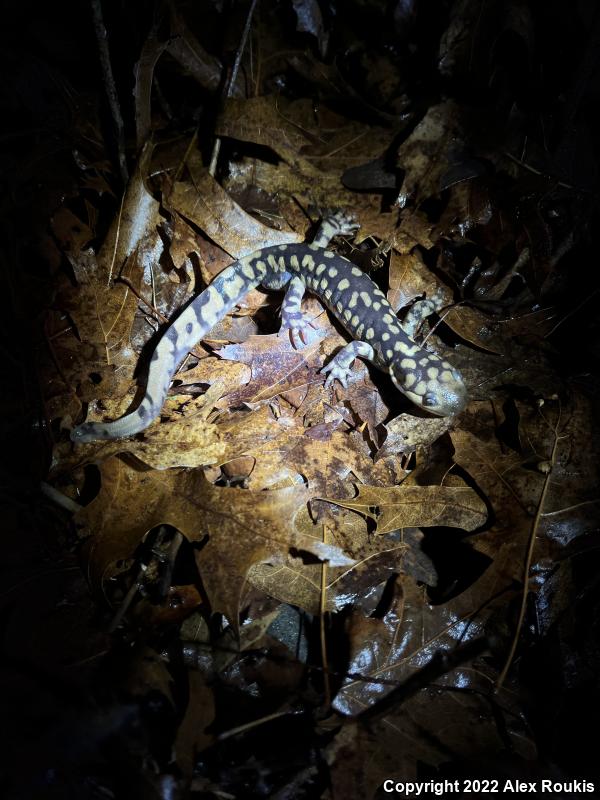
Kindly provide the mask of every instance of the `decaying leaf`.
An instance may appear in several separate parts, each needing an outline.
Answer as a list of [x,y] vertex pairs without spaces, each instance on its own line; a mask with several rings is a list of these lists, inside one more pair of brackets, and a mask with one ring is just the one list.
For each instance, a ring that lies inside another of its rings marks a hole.
[[315,532],[311,535],[297,532],[293,520],[307,500],[306,490],[301,486],[256,493],[251,491],[216,487],[207,482],[202,473],[171,470],[167,472],[137,471],[112,456],[101,465],[101,490],[97,497],[77,515],[76,522],[82,529],[81,534],[88,537],[88,561],[91,580],[98,588],[109,577],[116,561],[129,558],[147,532],[161,523],[173,525],[199,546],[196,557],[201,580],[213,610],[223,612],[234,625],[237,621],[239,597],[249,568],[259,562],[280,560],[290,548],[328,560],[334,565],[348,565],[352,563],[337,547],[323,543]]
[[224,112],[218,122],[216,131],[219,135],[267,146],[294,169],[309,177],[316,178],[319,173],[312,163],[302,156],[302,151],[312,139],[302,130],[301,126],[289,121],[287,114],[288,104],[281,98],[257,97],[239,102],[234,99],[229,99],[225,106]]
[[[510,704],[506,693],[500,702],[494,705],[494,715],[490,711],[491,701],[481,692],[435,687],[423,689],[403,701],[399,708],[384,719],[373,721],[366,725],[360,723],[346,724],[327,748],[326,753],[331,772],[334,797],[375,797],[381,786],[420,782],[423,767],[442,768],[450,762],[462,764],[473,775],[489,751],[503,750],[507,740],[511,742],[512,755],[506,759],[506,777],[528,775],[528,766],[536,755],[535,743]],[[496,721],[500,712],[503,725],[500,731]]]
[[322,14],[319,6],[316,0],[293,0],[293,5],[297,18],[297,30],[309,33],[317,38],[321,55],[324,56],[326,52],[328,39],[328,35],[324,28]]
[[[415,252],[398,255],[393,253],[390,261],[389,274],[389,285],[388,300],[396,310],[406,307],[419,296],[432,294],[437,287],[434,277],[424,264],[419,254]],[[414,246],[414,242],[411,242],[411,250]]]
[[294,233],[274,230],[263,225],[243,210],[222,188],[207,171],[194,163],[193,159],[188,159],[188,165],[192,178],[191,182],[176,182],[170,194],[169,201],[172,208],[184,217],[200,227],[213,241],[219,244],[231,255],[238,258],[264,247],[300,241]]
[[451,100],[431,107],[423,119],[397,151],[397,163],[406,172],[401,195],[407,198],[417,194],[420,198],[435,195],[441,190],[441,178],[453,161],[456,149],[459,145],[463,124],[461,120],[461,109]]
[[145,178],[152,152],[152,145],[147,145],[141,155],[137,167],[128,184],[120,209],[98,254],[98,268],[97,279],[100,284],[105,283],[107,287],[120,276],[120,272],[127,259],[138,249],[140,256],[140,260],[156,258],[161,248],[156,228],[159,221],[159,204],[152,196],[145,185]]
[[423,527],[438,526],[457,527],[472,531],[482,526],[488,516],[485,504],[472,489],[466,486],[416,486],[378,487],[363,485],[357,485],[357,497],[353,500],[342,500],[326,498],[327,502],[332,502],[365,515],[376,523],[376,533],[383,534],[405,527]]
[[360,613],[367,615],[374,611],[381,599],[390,575],[403,573],[430,586],[435,586],[437,579],[436,569],[421,547],[423,534],[410,528],[388,538],[370,536],[366,524],[355,515],[348,514],[338,520],[335,533],[326,528],[328,539],[338,543],[355,562],[351,567],[333,569],[322,565],[307,564],[289,555],[283,563],[276,565],[264,563],[252,567],[248,574],[248,582],[271,596],[315,614],[323,610],[340,611],[349,607],[360,608]]
[[418,417],[407,414],[402,414],[386,423],[385,428],[387,435],[384,443],[377,453],[377,458],[381,459],[389,455],[414,451],[418,447],[425,447],[430,445],[442,436],[451,427],[452,423],[448,418],[430,418]]
[[[399,685],[413,676],[438,653],[453,650],[459,642],[468,642],[482,635],[483,616],[457,615],[451,604],[440,610],[428,604],[424,587],[418,587],[412,578],[402,575],[397,582],[391,602],[383,618],[367,617],[355,612],[349,623],[349,638],[351,645],[349,676],[335,698],[334,705],[339,712],[353,716],[361,713],[390,692],[393,685]],[[460,666],[456,674],[446,675],[446,684],[460,684]]]

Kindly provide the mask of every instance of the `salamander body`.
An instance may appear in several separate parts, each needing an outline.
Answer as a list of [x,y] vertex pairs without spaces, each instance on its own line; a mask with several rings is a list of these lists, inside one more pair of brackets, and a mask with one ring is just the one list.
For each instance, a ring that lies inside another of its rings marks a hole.
[[421,311],[401,324],[384,294],[368,276],[346,259],[326,249],[333,236],[355,230],[356,224],[339,212],[323,221],[313,243],[280,245],[264,248],[238,260],[221,272],[206,289],[194,298],[165,331],[154,351],[150,365],[145,395],[137,409],[118,420],[110,422],[86,422],[71,430],[71,440],[80,442],[127,437],[144,430],[159,414],[165,400],[172,377],[188,351],[208,334],[215,324],[237,305],[250,290],[260,285],[268,289],[285,290],[282,312],[282,328],[289,328],[294,342],[308,321],[301,310],[301,300],[306,290],[316,295],[338,319],[354,340],[343,348],[322,371],[328,373],[326,387],[337,379],[345,386],[355,358],[360,355],[390,375],[396,387],[418,406],[438,415],[447,416],[461,411],[466,403],[467,393],[461,374],[447,361],[416,344],[406,331],[412,332],[416,321],[424,316],[423,307],[429,303],[428,314],[436,308],[428,301],[422,301]]

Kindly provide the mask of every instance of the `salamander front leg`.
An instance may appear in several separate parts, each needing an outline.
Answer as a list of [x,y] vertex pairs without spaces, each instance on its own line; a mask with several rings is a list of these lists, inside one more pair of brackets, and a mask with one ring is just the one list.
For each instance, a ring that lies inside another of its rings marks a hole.
[[302,332],[311,323],[311,318],[301,310],[301,304],[305,291],[305,285],[301,278],[295,277],[290,280],[287,286],[282,306],[282,321],[281,330],[289,329],[293,346],[299,348],[303,346]]
[[365,342],[359,341],[353,341],[345,346],[340,350],[329,364],[322,368],[321,373],[329,373],[325,382],[326,389],[332,384],[335,379],[339,380],[342,385],[347,389],[347,382],[352,373],[352,366],[355,358],[359,356],[370,361],[374,361],[375,355],[372,346]]

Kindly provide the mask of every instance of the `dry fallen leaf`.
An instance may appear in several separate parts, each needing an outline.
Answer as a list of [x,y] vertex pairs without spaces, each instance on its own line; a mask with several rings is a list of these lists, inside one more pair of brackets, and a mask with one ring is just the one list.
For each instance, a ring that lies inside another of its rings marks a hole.
[[430,107],[424,117],[411,134],[399,147],[397,153],[397,163],[406,172],[401,194],[403,198],[413,197],[417,200],[437,195],[441,189],[440,180],[447,170],[452,158],[454,149],[459,145],[462,128],[461,115],[461,108],[451,100]]
[[233,200],[207,171],[195,163],[193,159],[189,159],[188,164],[192,177],[192,182],[176,182],[169,196],[169,205],[182,216],[189,220],[203,230],[208,237],[218,244],[236,259],[265,247],[298,242],[302,238],[292,232],[275,230],[260,223],[246,212]]
[[[246,100],[229,99],[217,123],[216,134],[268,146],[294,169],[308,177],[316,178],[320,172],[302,155],[302,151],[311,141],[311,137],[304,132],[301,126],[289,121],[289,103],[282,97],[256,97]],[[304,119],[309,118],[305,110]]]
[[301,486],[262,492],[215,487],[206,480],[200,471],[138,471],[112,456],[101,464],[101,488],[97,497],[77,514],[76,521],[87,540],[88,570],[93,583],[98,589],[109,578],[116,562],[130,558],[146,533],[157,525],[168,524],[177,528],[192,542],[199,543],[196,558],[201,580],[213,611],[221,611],[233,625],[237,624],[239,598],[249,568],[256,563],[281,560],[291,548],[329,561],[334,565],[349,565],[353,562],[335,546],[323,543],[318,536],[318,528],[309,534],[299,533],[294,524],[295,517],[307,501],[307,490]]

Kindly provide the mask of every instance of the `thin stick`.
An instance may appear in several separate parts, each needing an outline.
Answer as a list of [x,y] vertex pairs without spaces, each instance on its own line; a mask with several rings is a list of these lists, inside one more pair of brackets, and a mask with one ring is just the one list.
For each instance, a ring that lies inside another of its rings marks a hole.
[[[321,563],[321,581],[320,604],[320,634],[321,656],[323,672],[325,701],[325,705],[328,709],[331,704],[331,695],[328,666],[327,651],[327,643],[325,626],[326,612],[327,582],[327,562]],[[323,540],[326,544],[327,534],[327,530],[324,526],[323,531]]]
[[[223,100],[231,96],[233,87],[236,82],[238,73],[251,25],[252,17],[258,0],[252,0],[240,42],[229,79],[226,85],[226,89],[223,95]],[[217,136],[214,143],[209,169],[209,174],[214,177],[221,144],[221,138]]]
[[[525,616],[528,593],[529,593],[531,564],[539,525],[543,513],[543,509],[555,462],[558,443],[561,438],[558,432],[561,416],[561,411],[559,406],[558,420],[553,430],[554,440],[550,461],[550,469],[546,475],[541,495],[538,504],[535,517],[532,524],[523,572],[523,588],[519,615],[515,629],[509,653],[496,684],[496,691],[501,689],[514,658]],[[544,415],[540,411],[541,416],[545,419]]]
[[101,68],[103,74],[106,93],[114,124],[118,151],[118,159],[121,178],[125,185],[128,181],[128,172],[125,154],[125,144],[124,125],[110,59],[110,54],[108,46],[107,31],[103,19],[101,0],[90,0],[94,27],[99,50]]

